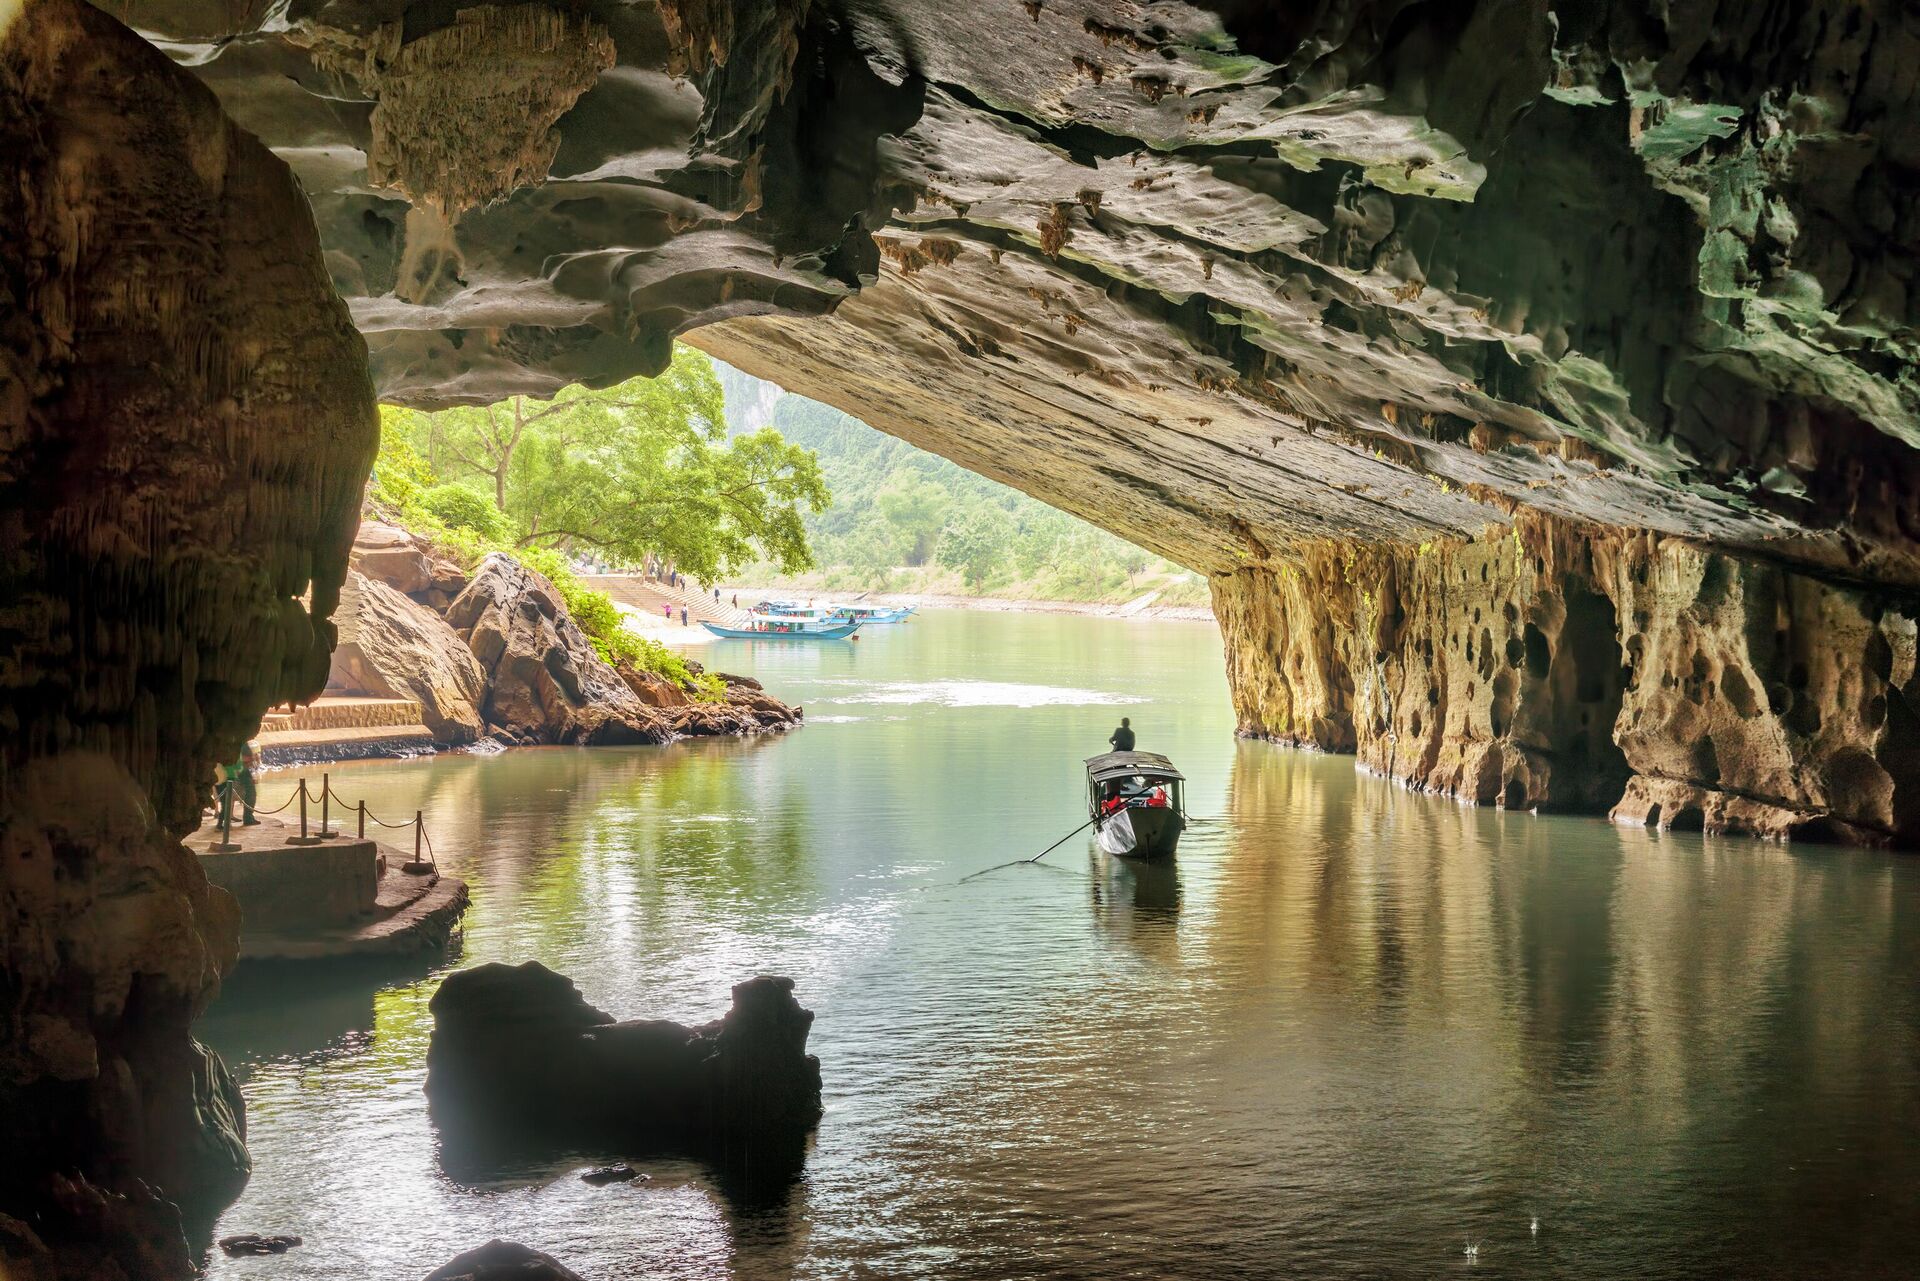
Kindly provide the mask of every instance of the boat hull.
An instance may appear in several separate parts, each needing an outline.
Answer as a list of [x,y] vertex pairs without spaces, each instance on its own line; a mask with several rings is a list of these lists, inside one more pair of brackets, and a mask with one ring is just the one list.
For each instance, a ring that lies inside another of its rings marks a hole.
[[1143,859],[1165,858],[1174,853],[1185,824],[1184,816],[1171,807],[1138,806],[1125,808],[1098,820],[1096,824],[1096,842],[1103,851],[1116,856]]
[[824,627],[805,628],[796,626],[793,630],[784,631],[743,629],[726,627],[702,620],[702,626],[717,637],[732,639],[759,640],[827,640],[846,639],[859,630],[861,624],[855,623]]

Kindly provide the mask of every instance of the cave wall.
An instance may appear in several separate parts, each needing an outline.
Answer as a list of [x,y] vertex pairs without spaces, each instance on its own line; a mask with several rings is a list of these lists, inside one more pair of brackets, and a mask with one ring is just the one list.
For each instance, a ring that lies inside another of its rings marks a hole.
[[1506,808],[1612,813],[1616,821],[1774,837],[1813,837],[1911,845],[1920,835],[1920,724],[1915,723],[1915,631],[1920,602],[1907,594],[1843,585],[1654,534],[1526,516],[1470,540],[1436,540],[1404,549],[1320,544],[1286,565],[1222,574],[1213,580],[1241,732],[1322,750],[1355,751],[1365,766],[1424,790]]
[[283,161],[231,124],[208,89],[120,24],[79,0],[31,0],[0,37],[0,247],[0,797],[0,1195],[0,1213],[33,1226],[0,1235],[24,1275],[55,1268],[63,1249],[116,1239],[126,1276],[174,1276],[185,1257],[172,1200],[193,1220],[232,1200],[249,1170],[239,1096],[219,1059],[190,1038],[189,1025],[237,954],[237,913],[230,897],[210,886],[181,839],[198,825],[218,761],[231,760],[271,702],[318,693],[325,679],[335,603],[377,434],[364,344],[326,274],[304,194]]

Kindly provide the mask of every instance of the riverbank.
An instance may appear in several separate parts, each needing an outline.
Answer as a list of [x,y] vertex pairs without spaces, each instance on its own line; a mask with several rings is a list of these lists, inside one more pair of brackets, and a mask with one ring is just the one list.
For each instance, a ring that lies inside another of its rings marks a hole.
[[768,693],[753,679],[713,673],[656,645],[598,637],[620,629],[610,600],[571,583],[566,589],[514,558],[496,551],[466,570],[425,539],[394,526],[368,520],[360,527],[334,619],[338,634],[325,692],[310,704],[269,712],[257,737],[264,765],[312,765],[347,759],[404,758],[450,750],[492,751],[511,746],[664,744],[679,738],[749,734],[794,727],[803,713]]
[[[935,564],[899,567],[880,576],[837,565],[800,574],[777,574],[766,566],[750,567],[739,576],[760,593],[786,597],[924,602],[939,607],[1029,609],[1036,612],[1085,614],[1089,616],[1132,616],[1118,612],[1138,608],[1157,611],[1144,615],[1193,619],[1211,616],[1211,594],[1206,578],[1187,570],[1150,570],[1131,576],[1084,582],[1063,581],[1059,576],[1045,571],[1022,577],[1007,573],[973,584],[958,570]],[[747,588],[726,586],[723,593],[739,591],[742,604],[748,603]],[[1150,598],[1150,606],[1139,606],[1143,598]]]
[[[822,588],[811,595],[819,598],[894,606],[899,605],[1001,612],[1073,615],[1089,617],[1161,619],[1214,622],[1212,610],[1206,605],[1160,603],[1161,592],[1151,591],[1140,593],[1123,602],[1096,602],[980,596],[947,593],[865,592],[835,593]],[[729,599],[736,593],[744,605],[765,598],[810,598],[805,588],[786,584],[771,586],[722,586],[723,595]],[[674,639],[665,629],[648,633],[665,643]]]

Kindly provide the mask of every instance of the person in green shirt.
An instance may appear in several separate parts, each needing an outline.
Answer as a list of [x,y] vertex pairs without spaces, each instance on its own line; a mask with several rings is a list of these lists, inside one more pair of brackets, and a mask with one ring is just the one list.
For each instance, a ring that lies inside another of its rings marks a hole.
[[223,789],[222,822],[231,826],[232,801],[237,793],[243,807],[243,825],[258,825],[260,821],[255,815],[254,808],[257,801],[257,787],[253,770],[258,761],[257,751],[253,742],[243,744],[239,759],[221,768],[221,782],[232,785]]

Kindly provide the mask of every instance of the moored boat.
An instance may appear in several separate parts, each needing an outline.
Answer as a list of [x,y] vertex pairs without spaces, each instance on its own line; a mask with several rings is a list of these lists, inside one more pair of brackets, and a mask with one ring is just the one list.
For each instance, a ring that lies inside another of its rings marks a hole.
[[1173,855],[1186,824],[1183,800],[1184,778],[1163,754],[1129,751],[1108,753],[1086,759],[1089,806],[1099,848],[1108,854],[1149,859]]
[[715,636],[732,639],[834,640],[850,637],[859,630],[861,623],[837,619],[817,621],[809,618],[789,615],[778,616],[750,615],[748,626],[730,627],[703,620],[701,625]]

